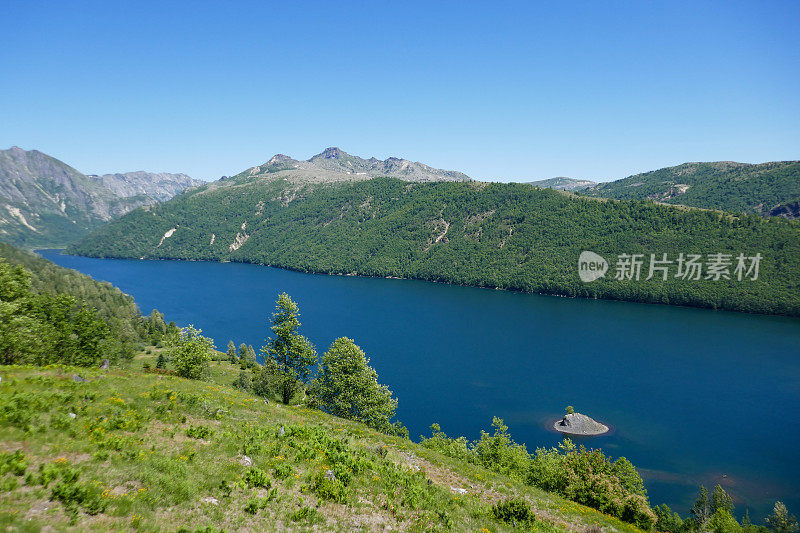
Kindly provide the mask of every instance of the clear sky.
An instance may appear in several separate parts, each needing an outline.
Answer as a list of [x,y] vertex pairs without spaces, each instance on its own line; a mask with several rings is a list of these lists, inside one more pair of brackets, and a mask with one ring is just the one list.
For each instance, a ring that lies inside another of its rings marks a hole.
[[281,152],[303,160],[331,145],[364,157],[397,156],[462,171],[477,179],[525,180],[564,176],[606,180],[689,161],[734,160],[748,163],[800,158],[800,1],[583,2],[297,2],[43,2],[6,0],[0,8],[0,146],[42,150],[87,173],[140,170],[183,172],[206,180],[231,175]]

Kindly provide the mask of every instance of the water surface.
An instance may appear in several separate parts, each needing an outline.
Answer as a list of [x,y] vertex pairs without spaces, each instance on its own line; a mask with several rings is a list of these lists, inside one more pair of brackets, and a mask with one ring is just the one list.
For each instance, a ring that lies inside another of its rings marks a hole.
[[287,291],[300,306],[303,331],[322,353],[336,337],[350,336],[365,350],[380,378],[399,398],[398,416],[416,439],[437,421],[448,434],[477,439],[495,415],[504,419],[515,439],[533,448],[558,444],[560,437],[546,426],[569,405],[615,428],[613,434],[586,439],[582,443],[631,460],[643,472],[652,504],[666,503],[685,515],[700,485],[722,484],[735,498],[739,518],[747,506],[753,517],[764,517],[779,498],[796,514],[800,513],[800,323],[797,319],[598,300],[570,299],[403,280],[313,275],[248,264],[94,259],[61,255],[56,251],[40,251],[47,259],[112,283],[133,296],[145,314],[156,308],[180,325],[195,324],[223,350],[229,339],[261,348],[268,333],[268,320],[279,292]]

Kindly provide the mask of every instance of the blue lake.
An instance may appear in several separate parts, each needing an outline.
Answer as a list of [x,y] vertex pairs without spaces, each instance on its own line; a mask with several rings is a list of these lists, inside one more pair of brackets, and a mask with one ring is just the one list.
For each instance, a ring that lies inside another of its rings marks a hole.
[[180,325],[195,324],[223,350],[229,339],[261,348],[268,333],[267,322],[278,293],[287,291],[301,308],[302,329],[322,353],[336,337],[350,336],[365,350],[380,378],[399,398],[398,418],[407,426],[415,440],[437,421],[446,433],[477,439],[481,429],[489,429],[493,416],[503,417],[515,439],[532,449],[557,445],[561,437],[547,428],[567,404],[615,428],[611,434],[579,441],[615,457],[625,456],[643,472],[652,504],[666,503],[685,515],[701,484],[711,487],[719,483],[735,497],[737,517],[748,507],[754,519],[764,517],[777,499],[785,502],[792,513],[800,514],[800,320],[684,308],[595,300],[569,299],[402,280],[312,275],[247,264],[198,262],[107,260],[66,256],[50,250],[39,253],[56,263],[112,283],[133,296],[145,314],[156,308]]

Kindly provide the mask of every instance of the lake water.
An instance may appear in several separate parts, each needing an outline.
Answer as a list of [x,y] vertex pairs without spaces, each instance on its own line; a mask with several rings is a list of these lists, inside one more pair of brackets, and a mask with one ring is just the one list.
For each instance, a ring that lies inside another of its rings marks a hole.
[[754,518],[766,516],[776,499],[784,501],[795,515],[800,512],[800,321],[795,319],[596,300],[571,299],[402,280],[312,275],[253,265],[226,263],[94,259],[59,255],[58,251],[40,251],[47,259],[112,283],[133,296],[146,315],[154,307],[180,325],[196,324],[224,350],[229,339],[261,348],[268,333],[267,321],[279,292],[288,292],[301,308],[302,330],[322,353],[336,337],[350,336],[365,350],[380,378],[399,398],[398,418],[407,426],[415,440],[437,421],[446,433],[476,439],[496,415],[504,419],[515,439],[533,448],[556,445],[561,437],[546,427],[569,405],[615,428],[611,435],[581,439],[588,447],[598,447],[614,457],[625,456],[643,472],[652,504],[666,503],[685,515],[701,483],[711,487],[719,483],[734,496],[739,517],[748,506]]

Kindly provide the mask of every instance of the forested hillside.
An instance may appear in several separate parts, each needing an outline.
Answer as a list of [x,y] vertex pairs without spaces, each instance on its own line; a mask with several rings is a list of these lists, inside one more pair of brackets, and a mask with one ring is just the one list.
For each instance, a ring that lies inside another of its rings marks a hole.
[[[95,339],[91,357],[81,359],[95,363],[97,358],[125,361],[145,342],[157,342],[176,327],[165,324],[162,315],[155,310],[149,317],[143,317],[133,298],[108,283],[97,281],[76,271],[60,267],[34,254],[0,243],[0,268],[4,269],[0,281],[0,313],[3,323],[0,327],[0,347],[6,359],[31,351],[34,346],[37,353],[50,347],[45,331],[54,334],[53,345],[60,349],[73,341],[69,338],[75,333],[74,328],[79,325]],[[73,345],[73,352],[79,352],[86,348],[85,342],[83,347]]]
[[[649,202],[624,202],[580,197],[557,191],[536,189],[524,184],[476,183],[409,183],[387,177],[353,183],[307,186],[282,180],[243,182],[220,188],[203,188],[161,204],[138,210],[110,224],[68,249],[71,253],[100,257],[200,259],[250,262],[312,272],[402,277],[577,297],[604,298],[727,309],[740,311],[800,315],[800,225],[795,222],[660,205]],[[609,273],[592,283],[583,283],[578,276],[578,257],[584,249],[598,253],[609,262]],[[616,265],[622,254],[643,254],[640,276],[623,269],[619,280]],[[647,281],[650,253],[660,260],[666,252],[670,271],[658,271]],[[681,262],[692,254],[699,255],[701,275],[689,277]],[[730,262],[726,270],[712,264],[714,257]],[[755,257],[761,258],[757,277],[752,269]],[[747,264],[738,265],[740,254]]]
[[800,201],[800,161],[784,161],[759,164],[749,164],[730,162],[689,163],[636,175],[623,179],[599,185],[584,192],[588,195],[627,200],[640,200],[649,199],[666,203],[717,209],[739,213],[753,213],[765,216],[783,216],[795,219],[799,214],[790,207]]

